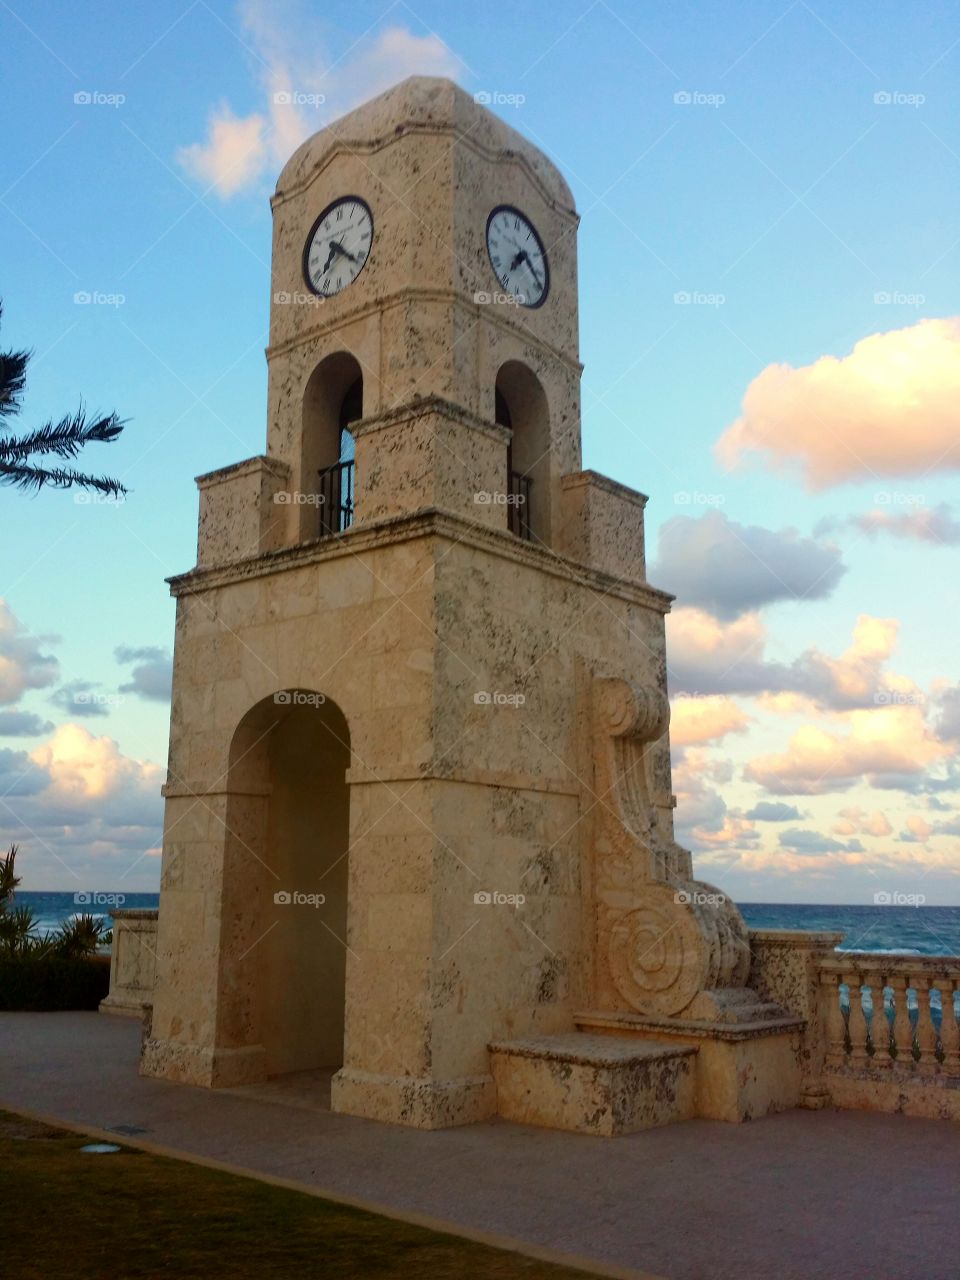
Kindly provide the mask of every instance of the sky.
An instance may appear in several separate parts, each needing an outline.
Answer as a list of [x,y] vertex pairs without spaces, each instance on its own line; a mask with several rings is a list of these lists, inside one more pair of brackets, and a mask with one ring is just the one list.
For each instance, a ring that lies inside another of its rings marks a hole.
[[578,205],[584,464],[647,493],[648,578],[678,597],[667,626],[677,828],[699,875],[744,901],[873,903],[876,894],[913,894],[934,905],[960,902],[960,691],[957,648],[960,432],[960,142],[956,122],[960,12],[948,2],[737,3],[520,2],[480,23],[473,5],[359,1],[348,6],[263,0],[29,5],[0,1],[0,70],[10,117],[0,161],[1,347],[33,350],[20,425],[33,426],[77,409],[114,410],[129,423],[117,444],[90,447],[84,461],[130,487],[124,503],[91,502],[83,493],[1,491],[5,510],[0,584],[0,841],[18,840],[24,888],[118,891],[158,887],[174,609],[163,579],[196,563],[196,475],[264,451],[271,194],[283,163],[303,138],[408,74],[450,75],[549,155],[568,179]]

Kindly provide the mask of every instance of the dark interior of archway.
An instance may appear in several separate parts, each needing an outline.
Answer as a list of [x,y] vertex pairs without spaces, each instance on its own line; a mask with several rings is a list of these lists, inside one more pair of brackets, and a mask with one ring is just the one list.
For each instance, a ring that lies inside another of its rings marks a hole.
[[499,388],[495,388],[495,422],[512,430],[512,420],[508,403]]
[[357,377],[347,390],[341,403],[338,426],[342,430],[362,417],[363,405],[363,382],[362,377]]

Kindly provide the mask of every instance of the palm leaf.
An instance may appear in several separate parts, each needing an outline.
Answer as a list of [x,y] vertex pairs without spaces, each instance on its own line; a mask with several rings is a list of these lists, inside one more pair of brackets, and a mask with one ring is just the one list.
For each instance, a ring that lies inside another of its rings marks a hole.
[[124,425],[115,414],[98,418],[89,424],[82,408],[73,416],[64,418],[58,423],[48,423],[22,436],[10,437],[0,437],[0,460],[12,463],[26,459],[35,454],[52,454],[64,458],[75,458],[86,443],[93,441],[109,442],[119,437]]
[[75,486],[115,496],[124,494],[128,491],[120,481],[106,476],[94,476],[71,469],[57,468],[50,469],[23,463],[11,464],[0,461],[0,484],[8,484],[25,491],[38,491],[46,486],[58,489],[66,489]]

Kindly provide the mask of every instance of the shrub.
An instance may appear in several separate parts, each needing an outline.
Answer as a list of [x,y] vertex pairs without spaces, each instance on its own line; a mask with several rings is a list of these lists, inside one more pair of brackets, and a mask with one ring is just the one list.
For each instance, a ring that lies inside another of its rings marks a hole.
[[27,956],[0,956],[0,1011],[38,1011],[95,1010],[109,991],[110,956],[67,956],[47,955],[38,957]]

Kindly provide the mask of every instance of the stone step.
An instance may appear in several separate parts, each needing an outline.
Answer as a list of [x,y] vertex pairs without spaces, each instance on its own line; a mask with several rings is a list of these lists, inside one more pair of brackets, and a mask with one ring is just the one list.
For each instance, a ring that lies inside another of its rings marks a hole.
[[696,1104],[695,1045],[577,1032],[494,1042],[490,1044],[492,1074],[497,1085],[498,1115],[511,1121],[604,1136],[634,1132],[692,1118]]
[[[806,1020],[791,1016],[767,1016],[751,1021],[708,1021],[672,1018],[652,1018],[624,1011],[600,1010],[575,1013],[574,1021],[580,1033],[591,1038],[609,1038],[628,1045],[692,1046],[697,1049],[694,1074],[696,1115],[706,1118],[739,1122],[795,1107],[800,1102],[802,1037]],[[744,1003],[743,1012],[750,1013],[756,1011]]]

